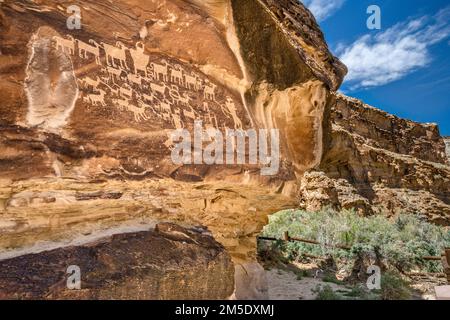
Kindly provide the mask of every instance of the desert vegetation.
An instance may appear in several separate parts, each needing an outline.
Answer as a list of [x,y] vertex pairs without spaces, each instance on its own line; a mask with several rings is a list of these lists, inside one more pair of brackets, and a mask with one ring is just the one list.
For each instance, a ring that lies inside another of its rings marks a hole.
[[[287,231],[290,237],[314,240],[322,244],[318,245],[295,241],[259,241],[259,251],[262,259],[268,258],[284,264],[302,261],[321,261],[317,267],[322,273],[321,278],[324,284],[316,286],[317,299],[408,299],[413,297],[409,282],[404,275],[409,272],[442,272],[442,264],[438,261],[430,261],[423,258],[430,256],[440,256],[445,247],[450,247],[450,233],[448,229],[430,223],[418,215],[400,215],[396,217],[388,218],[380,215],[364,217],[350,210],[337,211],[330,209],[324,209],[318,212],[308,212],[300,210],[290,210],[278,212],[270,217],[268,225],[264,228],[262,236],[272,238],[282,239]],[[368,291],[365,282],[368,276],[366,272],[368,265],[377,265],[382,269],[381,286],[379,290]],[[330,284],[346,287],[342,292],[331,289]]]

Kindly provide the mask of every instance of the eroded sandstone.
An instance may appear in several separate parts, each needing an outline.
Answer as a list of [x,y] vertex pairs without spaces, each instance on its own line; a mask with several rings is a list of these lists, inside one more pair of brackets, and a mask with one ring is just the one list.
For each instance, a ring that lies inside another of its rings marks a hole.
[[[154,230],[114,235],[81,245],[65,247],[21,256],[0,261],[0,299],[129,299],[133,300],[164,299],[226,299],[231,296],[234,290],[234,267],[230,257],[223,247],[212,238],[204,229],[188,229],[172,224],[157,224]],[[76,269],[80,276],[79,289],[71,287],[78,281],[71,279]]]
[[419,214],[438,224],[448,225],[450,221],[450,168],[447,164],[444,140],[439,134],[437,126],[433,124],[421,124],[399,118],[365,104],[360,101],[337,94],[331,112],[331,134],[326,140],[326,151],[320,165],[315,172],[308,172],[303,176],[299,195],[302,207],[311,210],[317,210],[324,206],[331,206],[337,208],[355,209],[364,214],[383,214],[392,215],[402,213]]
[[[62,244],[117,228],[167,221],[194,226],[205,225],[230,254],[236,266],[236,298],[264,297],[267,292],[256,261],[256,237],[267,221],[267,216],[279,210],[301,206],[313,211],[329,204],[338,208],[355,208],[363,214],[392,214],[404,211],[424,214],[436,223],[449,224],[449,168],[446,164],[442,140],[436,126],[417,124],[397,118],[335,93],[346,75],[346,67],[332,55],[312,14],[298,1],[250,0],[85,1],[81,3],[82,30],[67,30],[67,3],[61,0],[19,1],[5,0],[0,7],[0,218],[0,251],[4,258],[48,247],[57,248]],[[202,120],[204,125],[225,132],[230,129],[280,129],[281,164],[279,172],[272,176],[261,176],[261,164],[217,165],[175,165],[171,158],[171,133],[176,129],[193,130],[194,120]]]

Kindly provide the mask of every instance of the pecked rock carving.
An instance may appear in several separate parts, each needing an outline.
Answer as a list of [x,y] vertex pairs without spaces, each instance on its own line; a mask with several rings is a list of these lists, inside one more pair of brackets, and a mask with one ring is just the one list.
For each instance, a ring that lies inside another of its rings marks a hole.
[[[83,26],[80,30],[67,31],[65,2],[60,0],[24,1],[5,0],[0,8],[0,100],[0,258],[45,249],[50,243],[56,246],[110,229],[166,221],[193,226],[205,225],[216,240],[224,246],[235,264],[236,298],[263,298],[267,296],[266,283],[256,259],[256,237],[267,221],[267,216],[279,210],[301,206],[313,210],[324,205],[361,210],[361,214],[394,214],[403,211],[425,213],[433,222],[449,225],[449,168],[437,127],[417,124],[391,116],[336,93],[346,73],[346,67],[331,54],[312,14],[300,2],[284,0],[247,0],[87,1],[80,3]],[[201,121],[206,129],[218,129],[224,137],[229,130],[278,129],[280,138],[280,170],[272,176],[261,176],[262,164],[247,162],[243,164],[175,164],[171,158],[171,133],[178,128],[193,133],[195,121]]]

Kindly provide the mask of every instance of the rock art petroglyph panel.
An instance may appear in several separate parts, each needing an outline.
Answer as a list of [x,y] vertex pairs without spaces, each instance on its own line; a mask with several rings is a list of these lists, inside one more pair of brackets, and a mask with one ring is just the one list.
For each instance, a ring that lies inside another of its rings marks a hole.
[[226,128],[243,129],[243,120],[247,117],[239,99],[236,95],[219,86],[201,72],[190,66],[161,55],[149,55],[145,53],[145,47],[142,42],[138,42],[132,47],[128,47],[119,41],[114,45],[103,42],[99,43],[91,39],[87,43],[71,36],[53,36],[55,49],[72,57],[75,65],[79,68],[93,61],[98,65],[98,72],[85,74],[77,79],[83,102],[91,107],[115,108],[119,111],[129,113],[136,122],[144,122],[165,123],[164,128],[171,129],[192,128],[195,120],[202,120],[206,127],[212,127],[225,130]]

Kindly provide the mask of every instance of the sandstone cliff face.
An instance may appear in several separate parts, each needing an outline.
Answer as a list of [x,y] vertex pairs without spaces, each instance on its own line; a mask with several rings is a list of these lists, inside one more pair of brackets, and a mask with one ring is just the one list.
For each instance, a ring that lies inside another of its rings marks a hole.
[[[208,227],[216,239],[225,246],[244,277],[259,270],[255,264],[256,236],[267,221],[267,215],[279,210],[296,206],[297,177],[320,163],[323,154],[324,122],[332,100],[330,92],[338,88],[346,72],[345,66],[332,56],[314,19],[304,6],[294,1],[244,0],[88,1],[77,3],[81,11],[81,29],[70,30],[66,27],[68,2],[62,0],[1,1],[0,14],[0,132],[0,249],[9,253],[31,246],[40,249],[49,241],[58,243],[111,228],[163,220]],[[281,168],[274,176],[261,176],[261,164],[227,165],[178,165],[169,157],[174,146],[171,135],[175,129],[193,130],[195,120],[202,120],[205,127],[219,129],[224,133],[231,129],[280,129]],[[265,288],[263,284],[252,289],[255,297]]]
[[[185,1],[171,0],[162,2],[125,0],[112,3],[105,0],[80,3],[82,29],[67,30],[67,4],[63,1],[39,1],[3,1],[1,8],[1,82],[0,131],[3,225],[7,226],[2,236],[8,248],[30,244],[47,237],[58,238],[61,230],[66,234],[77,233],[78,223],[71,224],[72,219],[82,221],[87,214],[112,223],[140,216],[201,223],[209,226],[217,238],[225,243],[238,261],[254,256],[254,237],[265,222],[267,215],[282,208],[296,205],[291,196],[295,193],[296,177],[319,164],[322,156],[323,116],[329,108],[330,90],[337,90],[347,69],[330,54],[314,18],[300,3],[269,1]],[[259,165],[175,165],[169,156],[173,145],[170,136],[174,129],[185,128],[192,131],[195,119],[202,120],[205,126],[221,129],[280,128],[282,158],[280,171],[275,176],[261,177]],[[171,199],[166,205],[154,204],[154,199],[165,203],[166,196],[160,197],[159,183],[166,186]],[[83,189],[93,196],[78,196]],[[21,241],[7,234],[22,234]],[[136,196],[143,205],[135,207]],[[177,184],[184,191],[176,195]],[[37,233],[42,227],[49,232]]]
[[[82,29],[68,30],[66,24],[68,2],[63,0],[4,0],[0,4],[0,250],[8,254],[27,249],[42,251],[49,243],[56,244],[118,228],[169,221],[187,225],[205,225],[232,256],[238,278],[236,296],[264,298],[264,280],[259,278],[260,268],[256,263],[256,236],[267,222],[267,216],[279,210],[301,206],[312,209],[325,205],[360,209],[362,213],[424,212],[436,223],[448,223],[449,169],[444,163],[443,145],[436,128],[401,120],[334,93],[339,87],[346,73],[346,67],[330,53],[314,17],[300,2],[284,0],[169,0],[164,1],[106,0],[80,2]],[[281,154],[280,170],[274,176],[261,176],[262,164],[212,165],[175,164],[170,157],[174,144],[170,136],[176,128],[193,132],[194,120],[202,120],[205,127],[219,129],[223,134],[231,129],[279,129]]]
[[448,225],[450,221],[450,169],[447,165],[444,140],[440,136],[437,126],[433,124],[421,124],[395,117],[354,99],[336,93],[331,113],[331,133],[327,143],[327,150],[317,171],[307,173],[302,179],[300,194],[302,205],[310,210],[325,205],[334,206],[338,208],[355,208],[363,214],[387,214],[408,213],[426,215],[429,220],[439,224]]

